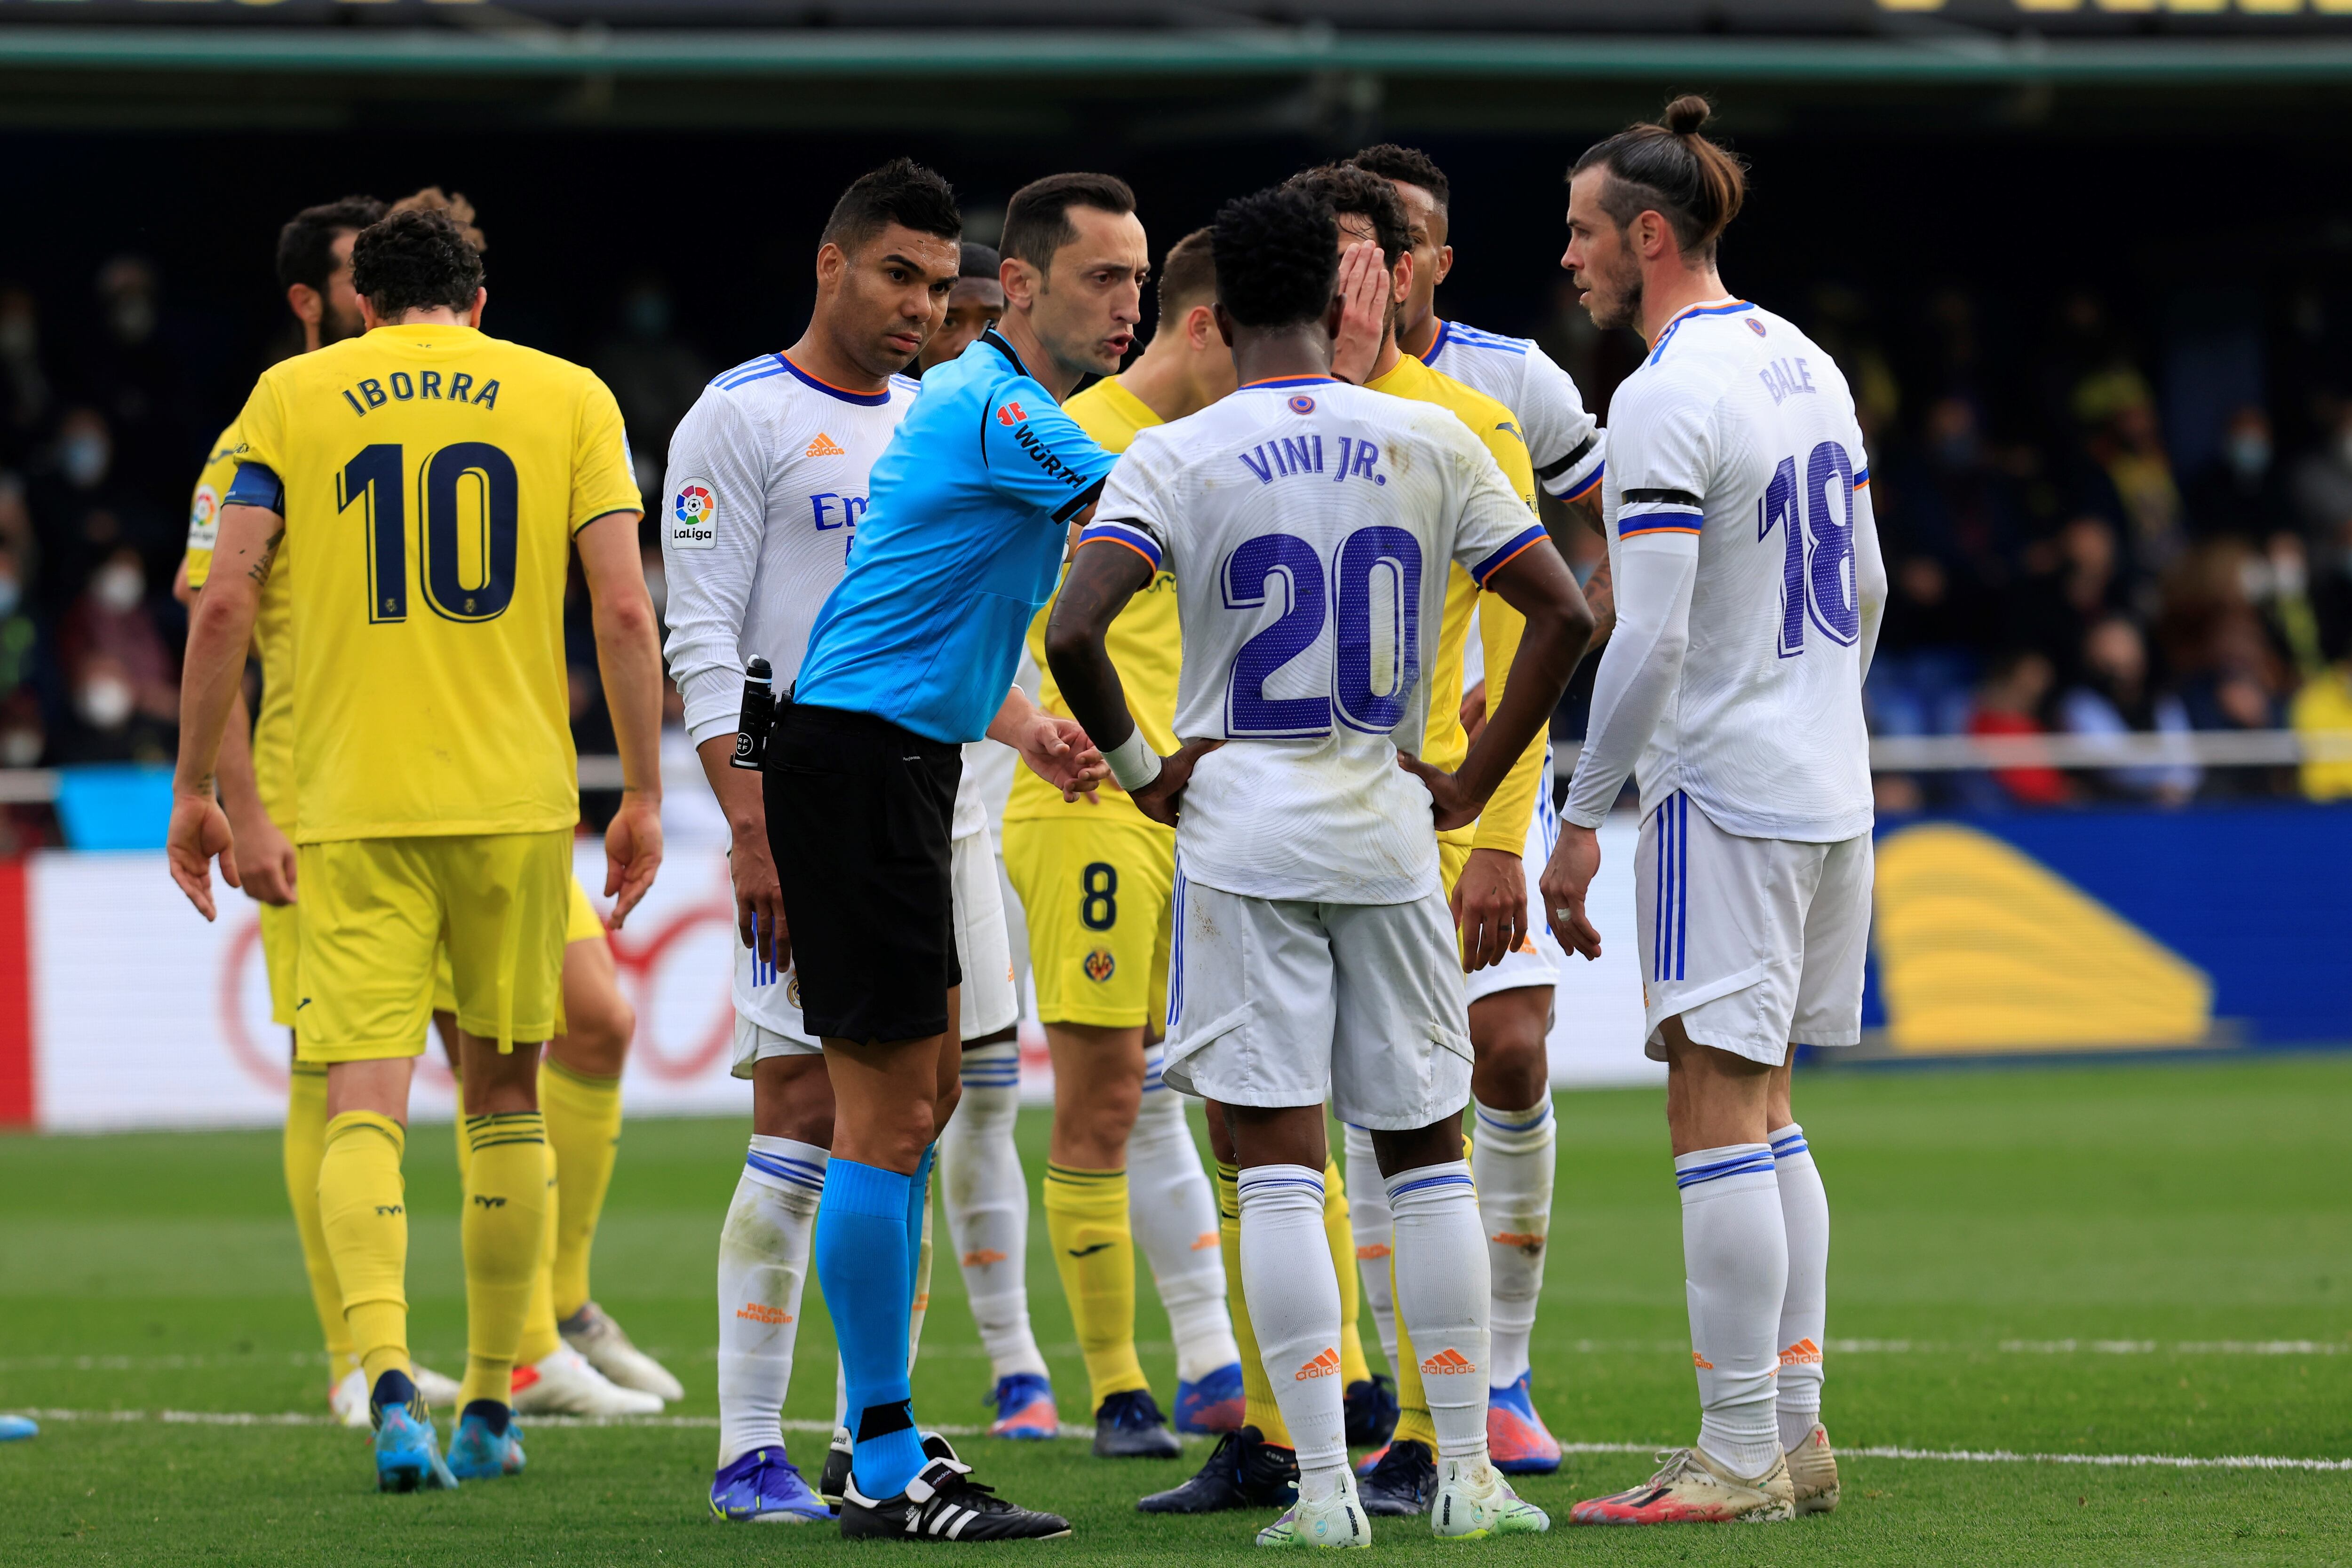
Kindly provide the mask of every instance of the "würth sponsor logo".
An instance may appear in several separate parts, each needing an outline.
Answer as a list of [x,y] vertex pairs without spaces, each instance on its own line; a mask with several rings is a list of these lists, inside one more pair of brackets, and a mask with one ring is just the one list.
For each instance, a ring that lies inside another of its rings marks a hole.
[[1336,1349],[1327,1348],[1317,1356],[1300,1367],[1294,1375],[1294,1380],[1304,1381],[1338,1375],[1341,1368],[1341,1362]]
[[1477,1369],[1475,1364],[1450,1346],[1423,1359],[1420,1366],[1424,1376],[1465,1375],[1475,1373]]
[[1822,1353],[1818,1343],[1808,1336],[1781,1350],[1779,1354],[1780,1364],[1784,1366],[1801,1364],[1819,1364],[1822,1359]]
[[791,1323],[793,1320],[792,1315],[775,1307],[761,1302],[746,1302],[739,1308],[735,1315],[740,1319],[758,1322],[779,1325]]

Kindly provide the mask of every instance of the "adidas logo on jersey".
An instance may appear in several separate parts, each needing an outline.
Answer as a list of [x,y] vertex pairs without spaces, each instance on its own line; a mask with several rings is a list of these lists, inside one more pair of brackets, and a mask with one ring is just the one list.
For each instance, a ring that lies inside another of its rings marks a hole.
[[1341,1362],[1336,1349],[1327,1348],[1307,1363],[1302,1365],[1294,1375],[1295,1381],[1306,1381],[1338,1375],[1341,1368]]
[[804,455],[810,458],[845,455],[845,449],[831,438],[827,434],[820,432],[805,449]]
[[1448,1347],[1424,1359],[1420,1365],[1424,1376],[1462,1375],[1475,1373],[1477,1369],[1475,1364],[1454,1348]]

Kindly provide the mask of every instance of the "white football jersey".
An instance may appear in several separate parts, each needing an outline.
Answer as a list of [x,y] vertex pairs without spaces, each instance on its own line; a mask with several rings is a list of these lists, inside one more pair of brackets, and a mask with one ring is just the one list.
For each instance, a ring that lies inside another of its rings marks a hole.
[[1437,886],[1438,862],[1428,791],[1394,758],[1423,744],[1427,701],[1426,660],[1439,645],[1449,562],[1458,562],[1479,581],[1545,535],[1484,446],[1451,411],[1314,376],[1255,382],[1194,415],[1141,432],[1114,469],[1085,538],[1117,540],[1174,573],[1183,650],[1174,727],[1179,737],[1232,742],[1201,758],[1183,798],[1176,845],[1186,879],[1249,897],[1370,904],[1407,903]]
[[1682,789],[1718,826],[1739,836],[1831,842],[1870,831],[1874,810],[1862,702],[1864,609],[1858,591],[1857,552],[1876,570],[1877,549],[1868,490],[1867,458],[1848,386],[1831,356],[1784,319],[1743,301],[1688,308],[1661,330],[1648,360],[1617,388],[1610,408],[1611,457],[1602,494],[1613,570],[1627,541],[1648,536],[1696,536],[1697,560],[1680,679],[1635,768],[1644,810]]
[[1436,340],[1423,359],[1430,367],[1503,403],[1517,416],[1538,480],[1551,495],[1567,501],[1582,496],[1602,478],[1607,435],[1588,410],[1571,377],[1531,340],[1486,332],[1457,322],[1440,320]]

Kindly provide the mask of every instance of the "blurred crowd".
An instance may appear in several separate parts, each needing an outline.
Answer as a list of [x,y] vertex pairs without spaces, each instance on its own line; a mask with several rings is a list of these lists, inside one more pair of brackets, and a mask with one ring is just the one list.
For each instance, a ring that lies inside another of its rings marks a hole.
[[[1986,346],[1975,303],[1958,290],[1937,296],[1899,338],[1852,291],[1823,287],[1798,316],[1847,371],[1872,448],[1872,489],[1894,593],[1866,695],[1874,732],[1888,737],[2352,729],[2352,383],[2304,385],[2216,412],[2191,444],[2168,427],[2145,350],[2095,295],[2072,296],[2006,366]],[[294,345],[226,350],[205,335],[202,314],[174,315],[153,262],[125,255],[100,267],[86,293],[43,298],[0,278],[0,768],[172,760],[184,614],[170,591],[186,534],[194,475],[254,371]],[[2204,768],[2185,758],[2156,767],[1881,776],[1883,809],[2042,807],[2114,798],[2158,803],[2264,795],[2352,796],[2352,765]],[[660,486],[668,435],[717,365],[677,334],[663,284],[648,277],[626,287],[588,358],[621,402],[648,496]],[[611,750],[583,592],[570,631],[575,735],[583,756]],[[1599,403],[1632,360],[1563,309],[1545,339]],[[0,852],[55,836],[44,811],[19,805],[0,830]],[[660,557],[648,527],[646,561],[657,608],[662,599]]]

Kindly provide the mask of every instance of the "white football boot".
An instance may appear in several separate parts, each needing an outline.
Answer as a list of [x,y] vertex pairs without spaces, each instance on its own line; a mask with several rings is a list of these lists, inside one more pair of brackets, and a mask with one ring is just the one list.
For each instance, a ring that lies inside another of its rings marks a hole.
[[1504,1476],[1489,1463],[1449,1460],[1443,1463],[1441,1480],[1430,1511],[1433,1533],[1440,1538],[1475,1539],[1494,1535],[1547,1532],[1552,1521],[1543,1510],[1517,1497]]
[[564,1415],[597,1417],[658,1414],[664,1403],[652,1394],[620,1386],[608,1380],[579,1353],[565,1345],[531,1364],[513,1369],[510,1405],[519,1415]]
[[681,1382],[656,1360],[635,1347],[618,1323],[592,1301],[557,1326],[563,1340],[609,1381],[624,1388],[652,1394],[667,1403],[682,1400],[685,1393]]
[[355,1365],[331,1387],[330,1394],[330,1409],[342,1427],[368,1430],[373,1426],[369,1408],[370,1388],[363,1371]]
[[1834,1450],[1822,1425],[1817,1420],[1797,1448],[1788,1452],[1786,1461],[1792,1488],[1794,1511],[1799,1514],[1824,1513],[1835,1511],[1841,1495]]
[[1259,1531],[1255,1542],[1259,1547],[1368,1548],[1372,1544],[1368,1518],[1360,1500],[1354,1475],[1343,1468],[1337,1489],[1320,1502],[1310,1503],[1302,1497],[1269,1526]]
[[1570,1512],[1573,1523],[1633,1525],[1685,1522],[1748,1522],[1787,1521],[1794,1516],[1793,1490],[1786,1458],[1777,1458],[1769,1472],[1756,1479],[1739,1478],[1700,1448],[1667,1450],[1661,1467],[1645,1483],[1621,1492],[1577,1503]]

